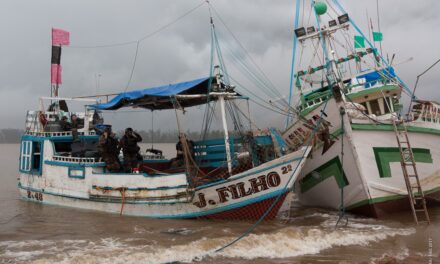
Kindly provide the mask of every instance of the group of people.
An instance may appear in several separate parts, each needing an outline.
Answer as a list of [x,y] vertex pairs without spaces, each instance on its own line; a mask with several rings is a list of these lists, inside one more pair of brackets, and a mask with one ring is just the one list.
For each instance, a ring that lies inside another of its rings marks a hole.
[[[133,168],[137,168],[139,160],[143,157],[139,154],[140,148],[137,143],[142,141],[142,137],[131,128],[127,128],[122,138],[118,140],[112,131],[110,126],[104,127],[104,129],[99,139],[97,149],[100,156],[106,164],[106,168],[111,172],[118,172],[122,171],[127,172],[132,172]],[[71,114],[71,122],[69,122],[67,117],[63,116],[59,122],[60,127],[62,131],[72,131],[72,135],[74,139],[72,144],[74,144],[75,140],[79,140],[78,135],[78,129],[83,128],[79,118],[75,114]],[[122,165],[119,159],[119,154],[122,149],[123,155],[123,163]]]
[[[97,149],[99,155],[106,164],[106,167],[109,172],[121,172],[121,171],[129,173],[133,172],[133,169],[138,167],[140,159],[142,160],[138,143],[142,141],[142,137],[131,128],[125,129],[125,133],[119,141],[116,136],[112,131],[111,126],[106,126],[103,130],[98,142]],[[194,143],[192,140],[188,140],[184,135],[179,135],[179,140],[176,146],[177,156],[171,160],[171,167],[179,167],[184,166],[185,157],[184,152],[188,151],[189,156],[194,157]],[[59,122],[60,127],[62,131],[72,131],[73,140],[72,145],[77,141],[79,141],[78,132],[83,126],[80,119],[74,114],[71,117],[71,122],[69,122],[67,117],[63,116]],[[123,154],[123,163],[121,164],[119,157],[121,149]]]
[[[103,132],[99,139],[98,146],[98,151],[103,160],[106,164],[106,168],[111,172],[120,172],[122,168],[124,172],[132,172],[134,168],[138,168],[138,162],[142,157],[139,152],[140,148],[137,143],[142,141],[142,137],[131,128],[127,128],[122,138],[118,141],[114,133],[112,132],[110,127],[106,127]],[[123,154],[123,158],[124,162],[122,167],[119,158],[119,154],[122,149]]]

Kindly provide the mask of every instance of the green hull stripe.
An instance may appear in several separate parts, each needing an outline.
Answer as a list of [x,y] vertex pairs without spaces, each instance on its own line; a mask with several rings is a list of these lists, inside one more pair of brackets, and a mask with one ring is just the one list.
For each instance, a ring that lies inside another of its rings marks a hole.
[[[389,124],[383,125],[385,124],[351,124],[352,129],[355,130],[359,130],[380,131],[394,131],[394,129],[393,125]],[[409,132],[413,132],[426,133],[431,134],[440,135],[440,130],[436,129],[421,127],[411,126],[407,126],[408,133]]]
[[347,179],[345,173],[343,173],[342,164],[338,156],[327,162],[312,172],[308,174],[302,179],[300,184],[301,192],[302,193],[306,192],[321,182],[330,177],[334,177],[339,187],[342,188],[350,184]]
[[[378,197],[376,198],[363,200],[347,207],[348,208],[345,209],[350,210],[366,205],[370,204],[371,205],[377,203],[407,198],[409,196],[405,195],[392,195],[390,196]],[[424,192],[424,194],[425,196],[440,191],[440,187],[438,187]]]
[[[396,148],[390,147],[373,147],[376,162],[380,177],[383,178],[388,178],[392,176],[391,172],[390,163],[393,162],[400,162],[401,158],[399,148],[395,147]],[[415,161],[425,163],[433,163],[432,157],[429,149],[417,148],[412,148],[412,153],[413,151]]]

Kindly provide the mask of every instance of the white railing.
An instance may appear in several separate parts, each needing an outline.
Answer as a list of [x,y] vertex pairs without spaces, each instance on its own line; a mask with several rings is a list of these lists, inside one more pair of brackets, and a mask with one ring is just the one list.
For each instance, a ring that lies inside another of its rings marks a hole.
[[[26,131],[25,134],[28,135],[42,137],[57,137],[72,136],[72,131],[68,131],[52,132],[48,132],[30,131]],[[80,136],[87,135],[96,135],[96,132],[94,131],[89,131],[88,133],[84,132],[78,131],[78,135]]]
[[66,162],[71,162],[85,164],[91,164],[102,163],[102,161],[100,157],[98,161],[95,160],[95,158],[76,157],[63,156],[53,156],[52,159],[52,161]]

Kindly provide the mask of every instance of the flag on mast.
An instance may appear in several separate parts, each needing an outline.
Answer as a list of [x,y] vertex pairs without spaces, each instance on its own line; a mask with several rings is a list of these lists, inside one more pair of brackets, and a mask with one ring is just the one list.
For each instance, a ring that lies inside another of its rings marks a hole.
[[52,28],[52,46],[51,69],[51,83],[56,85],[54,91],[54,95],[57,96],[58,94],[58,85],[62,83],[61,74],[62,69],[61,68],[61,45],[70,45],[70,33],[64,30],[60,29]]
[[64,30],[60,29],[52,28],[52,45],[69,45],[70,43],[69,38],[70,40],[70,33]]
[[354,36],[354,48],[356,49],[365,48],[365,38],[362,36],[356,36],[358,35]]
[[373,32],[373,41],[378,42],[379,42],[383,41],[383,34],[380,32]]

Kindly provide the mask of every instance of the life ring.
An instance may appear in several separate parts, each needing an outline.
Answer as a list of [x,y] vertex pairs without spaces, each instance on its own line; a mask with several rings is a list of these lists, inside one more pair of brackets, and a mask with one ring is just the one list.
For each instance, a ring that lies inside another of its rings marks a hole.
[[48,122],[46,117],[44,113],[42,112],[40,112],[39,115],[39,121],[44,128]]

